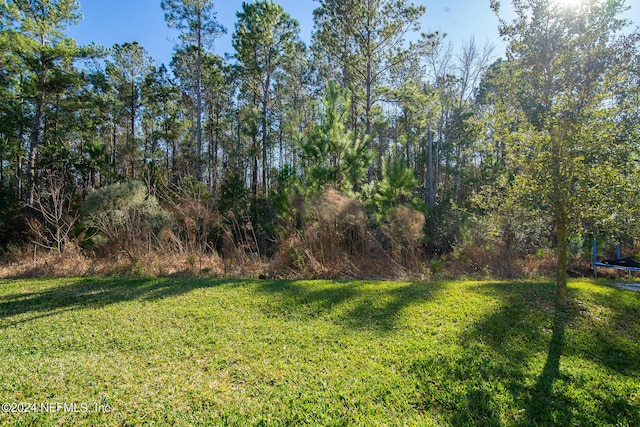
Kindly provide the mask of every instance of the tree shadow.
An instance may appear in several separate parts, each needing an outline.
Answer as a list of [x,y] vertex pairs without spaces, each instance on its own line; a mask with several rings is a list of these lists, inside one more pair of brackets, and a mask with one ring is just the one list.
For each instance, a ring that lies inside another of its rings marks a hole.
[[470,425],[499,426],[504,424],[501,414],[505,404],[503,398],[505,391],[517,401],[524,400],[526,379],[524,369],[528,359],[534,354],[543,350],[537,343],[542,342],[542,331],[531,327],[532,319],[546,316],[548,301],[542,293],[532,292],[540,288],[540,284],[519,283],[515,284],[489,283],[477,287],[475,291],[483,296],[498,300],[499,306],[497,310],[469,325],[447,353],[422,357],[413,364],[410,372],[420,380],[419,400],[413,403],[417,408],[442,414],[453,425]]
[[280,295],[274,300],[278,306],[269,309],[283,316],[296,316],[304,318],[326,317],[343,326],[360,330],[390,331],[395,327],[403,309],[413,304],[432,300],[444,285],[437,283],[429,283],[411,282],[407,284],[395,284],[390,287],[386,285],[377,287],[370,282],[355,281],[335,282],[322,281],[311,284],[304,281],[275,281],[264,283],[258,290],[273,295]]
[[361,329],[388,330],[392,329],[402,309],[408,305],[431,299],[442,285],[414,283],[376,287],[370,283],[349,281],[342,282],[266,281],[257,282],[223,279],[186,279],[164,278],[153,279],[143,278],[89,278],[85,279],[59,279],[62,284],[42,290],[13,293],[0,297],[0,327],[10,326],[68,311],[99,308],[127,301],[152,301],[179,296],[200,288],[246,284],[256,287],[257,291],[278,297],[265,300],[265,314],[290,317],[313,318],[329,315],[334,321],[349,327]]
[[606,312],[611,313],[605,321],[601,319],[590,319],[590,330],[594,340],[598,345],[598,352],[591,349],[584,349],[583,353],[588,351],[590,360],[594,360],[610,369],[623,375],[640,376],[640,365],[636,362],[640,360],[640,346],[636,345],[640,334],[640,293],[633,291],[615,289],[608,293],[599,294],[594,297],[594,302]]
[[[444,285],[440,283],[431,283],[427,284],[419,282],[411,282],[411,283],[375,293],[372,295],[366,292],[356,306],[350,310],[346,317],[347,322],[351,327],[359,329],[371,328],[385,331],[389,331],[395,328],[402,311],[407,307],[412,305],[434,300]],[[384,302],[378,305],[373,302],[379,299]]]
[[[567,385],[579,380],[567,365],[562,370],[562,360],[567,357],[578,358],[596,363],[606,370],[626,376],[637,376],[640,357],[637,345],[624,345],[625,340],[620,334],[626,335],[628,322],[631,318],[635,320],[640,312],[638,301],[630,307],[620,303],[620,294],[606,296],[591,295],[587,305],[606,305],[610,315],[609,321],[603,321],[593,324],[589,311],[584,307],[584,303],[576,298],[571,299],[566,307],[555,307],[552,336],[549,345],[544,366],[529,394],[525,409],[527,425],[592,425],[596,422],[608,425],[640,425],[640,408],[631,404],[624,392],[609,384],[599,389],[584,390],[596,407],[586,409],[580,401],[567,390]],[[635,342],[640,334],[639,327],[635,335],[629,334],[628,339]],[[564,384],[554,388],[555,383],[560,381]],[[578,322],[584,323],[579,327]]]
[[[637,420],[637,415],[620,393],[608,396],[596,393],[586,398],[572,395],[570,384],[581,379],[571,377],[571,373],[562,369],[562,360],[568,354],[575,353],[592,360],[592,355],[582,354],[574,341],[567,342],[567,330],[575,337],[574,324],[585,315],[583,308],[575,299],[565,308],[557,308],[554,303],[554,285],[535,283],[496,283],[479,286],[477,292],[499,299],[499,308],[470,326],[459,338],[458,352],[420,358],[413,365],[410,372],[420,380],[419,400],[413,403],[416,407],[445,415],[452,425],[478,425],[497,426],[506,424],[525,425],[590,425],[597,418],[616,424],[616,415],[607,408],[623,409],[629,415],[626,420]],[[545,362],[539,374],[535,374],[535,366],[539,366],[542,356]],[[575,292],[569,289],[570,298],[575,298]],[[556,387],[558,380],[563,382]]]
[[564,412],[566,417],[568,416],[565,406],[554,399],[553,386],[554,382],[561,378],[560,365],[560,361],[564,346],[565,340],[565,327],[568,313],[566,307],[557,307],[555,311],[552,336],[550,342],[544,367],[533,388],[526,410],[528,424],[537,425],[552,425],[556,422],[551,415],[558,411]]
[[[151,301],[174,297],[187,293],[199,288],[212,287],[235,282],[231,280],[193,279],[185,280],[178,280],[166,278],[154,279],[86,278],[88,279],[59,279],[63,284],[40,291],[16,293],[5,295],[0,298],[0,328],[15,325],[39,318],[50,316],[58,313],[89,308],[99,308],[123,302],[136,300],[145,301]],[[9,320],[17,316],[19,320]]]

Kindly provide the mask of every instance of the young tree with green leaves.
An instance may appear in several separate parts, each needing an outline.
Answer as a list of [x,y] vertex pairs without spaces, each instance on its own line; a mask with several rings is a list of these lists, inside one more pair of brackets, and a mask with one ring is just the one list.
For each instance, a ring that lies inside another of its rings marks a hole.
[[[582,220],[608,210],[607,203],[616,203],[613,197],[590,197],[595,193],[615,194],[616,190],[625,184],[617,170],[623,166],[620,160],[629,157],[623,154],[634,150],[633,141],[618,139],[613,133],[602,132],[621,118],[612,91],[623,67],[625,58],[638,54],[638,46],[622,33],[626,23],[619,17],[625,7],[622,0],[590,0],[577,7],[567,8],[549,0],[512,0],[516,18],[511,22],[502,21],[501,32],[508,43],[507,60],[501,68],[500,81],[501,92],[496,97],[496,112],[508,112],[511,116],[511,143],[506,152],[513,175],[508,194],[521,201],[527,201],[550,213],[553,219],[557,253],[557,276],[556,303],[564,307],[567,299],[567,243],[571,235],[579,230]],[[492,1],[493,10],[499,12],[499,2]]]
[[421,201],[416,196],[415,191],[418,186],[418,180],[415,175],[415,170],[407,168],[405,161],[401,156],[397,156],[384,163],[383,173],[383,178],[378,185],[374,200],[379,209],[382,213],[391,208],[403,205],[421,206]]
[[335,81],[330,81],[326,89],[320,123],[313,128],[308,138],[302,144],[302,159],[306,182],[306,187],[316,191],[328,186],[340,191],[350,193],[359,188],[364,182],[371,159],[371,153],[367,146],[366,138],[354,138],[350,131],[345,126],[350,108],[350,96],[347,90],[341,89]]

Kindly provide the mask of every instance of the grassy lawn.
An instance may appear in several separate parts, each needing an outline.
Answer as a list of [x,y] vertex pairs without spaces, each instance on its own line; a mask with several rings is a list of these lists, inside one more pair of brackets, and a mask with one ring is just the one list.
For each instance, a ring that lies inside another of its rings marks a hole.
[[455,282],[411,283],[348,281],[220,281],[201,279],[79,279],[0,281],[0,402],[37,404],[30,414],[0,412],[0,425],[294,425],[619,425],[640,425],[640,294],[589,282],[570,283],[571,306],[561,313],[554,310],[552,283]]

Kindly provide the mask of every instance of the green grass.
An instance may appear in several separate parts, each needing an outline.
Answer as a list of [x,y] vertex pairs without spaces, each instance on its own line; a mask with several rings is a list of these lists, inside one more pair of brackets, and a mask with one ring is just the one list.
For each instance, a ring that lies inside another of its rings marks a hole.
[[[553,284],[541,282],[515,283],[487,282],[402,283],[350,281],[218,281],[202,279],[81,279],[0,281],[0,402],[37,403],[36,413],[0,413],[0,425],[274,425],[456,425],[640,425],[640,294],[589,282],[570,283],[571,307],[559,312],[552,305]],[[78,412],[43,412],[40,403],[77,403]],[[92,411],[96,403],[113,409],[109,413]],[[81,404],[90,405],[84,413]]]

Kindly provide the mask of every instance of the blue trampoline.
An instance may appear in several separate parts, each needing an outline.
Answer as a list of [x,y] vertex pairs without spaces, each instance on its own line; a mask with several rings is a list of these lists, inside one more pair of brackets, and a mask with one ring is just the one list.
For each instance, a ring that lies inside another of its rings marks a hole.
[[631,277],[631,272],[640,272],[640,263],[630,258],[620,258],[620,244],[617,245],[616,258],[615,260],[604,260],[601,262],[597,262],[597,243],[595,238],[593,244],[593,260],[592,264],[594,273],[594,277],[597,278],[597,271],[598,267],[602,268],[606,268],[627,271]]

